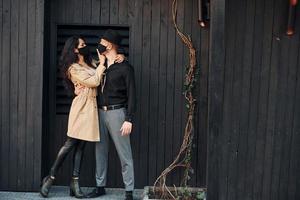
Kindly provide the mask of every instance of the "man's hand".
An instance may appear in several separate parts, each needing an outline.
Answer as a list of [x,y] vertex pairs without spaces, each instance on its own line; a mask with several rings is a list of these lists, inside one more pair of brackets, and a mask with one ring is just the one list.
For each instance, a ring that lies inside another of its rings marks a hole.
[[125,55],[123,54],[117,54],[116,59],[115,57],[115,62],[120,63],[122,63],[124,61],[125,57]]
[[121,135],[124,136],[126,136],[130,134],[132,130],[132,123],[127,121],[125,121],[122,126],[120,130],[121,131]]
[[74,85],[75,90],[74,91],[75,95],[79,95],[84,89],[86,87],[82,85],[78,83]]

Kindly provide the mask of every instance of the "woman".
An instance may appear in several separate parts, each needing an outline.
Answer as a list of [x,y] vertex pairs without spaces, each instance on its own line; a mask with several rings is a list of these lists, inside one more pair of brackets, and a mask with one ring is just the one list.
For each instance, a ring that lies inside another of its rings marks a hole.
[[[70,110],[69,116],[67,138],[66,142],[60,149],[48,175],[43,179],[40,193],[43,197],[47,197],[50,189],[55,179],[58,170],[68,154],[73,148],[75,149],[73,159],[73,171],[70,186],[70,195],[80,199],[84,197],[79,185],[79,178],[81,162],[84,148],[87,141],[95,142],[100,140],[97,105],[96,99],[97,91],[97,87],[100,83],[105,68],[104,63],[105,59],[98,51],[99,63],[96,69],[93,65],[89,50],[85,43],[84,39],[74,36],[67,39],[61,54],[59,66],[60,66],[64,79],[68,86],[73,90],[76,85],[84,86],[73,100]],[[118,61],[122,63],[124,56],[122,55],[118,55]]]

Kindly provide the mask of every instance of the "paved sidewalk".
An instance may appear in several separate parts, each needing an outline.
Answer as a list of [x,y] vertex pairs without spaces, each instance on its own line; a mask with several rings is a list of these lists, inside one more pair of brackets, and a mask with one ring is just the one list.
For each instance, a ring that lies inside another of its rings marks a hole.
[[[45,198],[42,198],[39,193],[35,192],[1,192],[0,190],[0,200],[45,200]],[[77,198],[71,197],[69,195],[69,187],[61,186],[53,186],[49,194],[48,199],[55,200],[74,200]],[[125,193],[123,189],[106,189],[107,194],[104,196],[94,199],[105,200],[123,200],[124,198],[124,193]],[[134,191],[134,200],[138,200],[142,199],[143,190],[139,189],[138,189]],[[92,191],[92,188],[84,188],[83,186],[82,191],[85,193]]]

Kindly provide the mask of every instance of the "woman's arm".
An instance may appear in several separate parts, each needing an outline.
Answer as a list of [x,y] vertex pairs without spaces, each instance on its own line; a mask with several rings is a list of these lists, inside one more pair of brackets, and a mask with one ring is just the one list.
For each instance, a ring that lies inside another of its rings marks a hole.
[[72,65],[69,70],[70,75],[71,79],[75,80],[76,81],[82,85],[86,87],[95,87],[99,86],[103,73],[105,69],[105,66],[101,65],[100,65],[96,68],[96,72],[95,75],[92,76],[90,75],[81,67],[76,66]]

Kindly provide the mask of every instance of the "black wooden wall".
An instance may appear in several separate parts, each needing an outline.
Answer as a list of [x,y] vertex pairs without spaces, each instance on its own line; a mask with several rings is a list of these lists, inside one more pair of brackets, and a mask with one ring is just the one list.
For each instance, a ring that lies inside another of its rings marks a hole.
[[[45,61],[48,79],[45,83],[48,93],[44,95],[48,101],[45,110],[45,124],[43,148],[43,175],[47,174],[58,150],[66,138],[67,114],[56,114],[55,108],[56,62],[56,32],[57,24],[73,24],[103,26],[128,26],[130,35],[129,50],[129,61],[134,66],[136,79],[138,105],[134,130],[131,137],[135,167],[136,183],[137,188],[142,188],[146,185],[152,185],[162,170],[170,164],[180,148],[185,122],[185,103],[182,95],[185,67],[188,63],[187,50],[176,35],[171,19],[171,10],[172,0],[74,0],[57,0],[47,2],[45,34]],[[194,186],[205,186],[206,180],[206,147],[207,111],[207,84],[208,62],[208,30],[201,31],[197,23],[197,0],[179,1],[178,22],[180,28],[191,36],[198,53],[198,66],[202,69],[196,89],[198,103],[195,124],[196,128],[195,133],[193,166],[195,170],[190,184]],[[112,144],[109,159],[109,187],[123,187],[119,160]],[[89,145],[86,150],[81,179],[83,185],[94,185],[94,158],[93,145]],[[68,185],[71,171],[71,155],[63,167],[56,183],[60,185]],[[179,184],[181,170],[171,175],[169,183]]]
[[42,97],[43,75],[43,52],[44,4],[44,0],[30,0],[26,1],[20,0],[1,0],[0,5],[0,96],[0,173],[0,190],[31,190],[36,189],[39,185],[41,173],[41,153],[42,131]]
[[[211,56],[209,82],[210,86],[209,95],[210,102],[209,111],[208,180],[209,200],[273,200],[286,199],[293,200],[300,199],[300,83],[300,40],[300,5],[297,6],[296,29],[296,34],[290,38],[285,35],[288,16],[288,0],[247,0],[243,1],[233,0],[226,1],[226,10],[223,1],[217,0],[213,2],[211,38],[217,38],[211,44]],[[225,51],[217,54],[219,48]],[[225,28],[222,26],[225,21]],[[225,33],[225,38],[221,35]]]
[[[56,115],[55,108],[56,64],[54,55],[56,50],[56,24],[124,25],[130,27],[130,61],[135,67],[139,100],[136,125],[132,138],[136,172],[137,186],[151,185],[161,170],[170,163],[179,148],[184,122],[184,101],[181,95],[184,70],[183,66],[187,63],[185,49],[175,33],[171,21],[171,0],[117,1],[99,0],[47,1],[44,9],[44,0],[1,0],[0,5],[0,67],[1,71],[0,126],[0,190],[33,190],[38,188],[41,176],[47,173],[57,151],[64,141],[67,119],[66,115]],[[179,1],[178,23],[185,32],[190,33],[198,50],[198,62],[201,69],[199,81],[196,87],[198,104],[196,119],[196,134],[193,165],[196,173],[192,176],[191,185],[204,187],[206,174],[206,131],[208,127],[208,153],[207,182],[209,199],[216,200],[234,199],[239,200],[250,199],[257,200],[300,199],[300,153],[299,142],[300,98],[299,65],[300,9],[298,5],[296,24],[296,33],[292,38],[284,35],[287,20],[288,0],[227,0],[215,0],[211,1],[211,31],[200,30],[197,24],[197,1]],[[109,186],[122,187],[119,163],[113,147],[110,156]],[[93,146],[87,147],[82,179],[84,185],[93,185]],[[61,171],[58,184],[67,184],[71,173],[70,158]],[[179,173],[175,173],[169,181],[176,183],[179,179]],[[208,60],[209,39],[210,37],[210,67],[208,68]],[[44,111],[42,119],[42,95]]]

